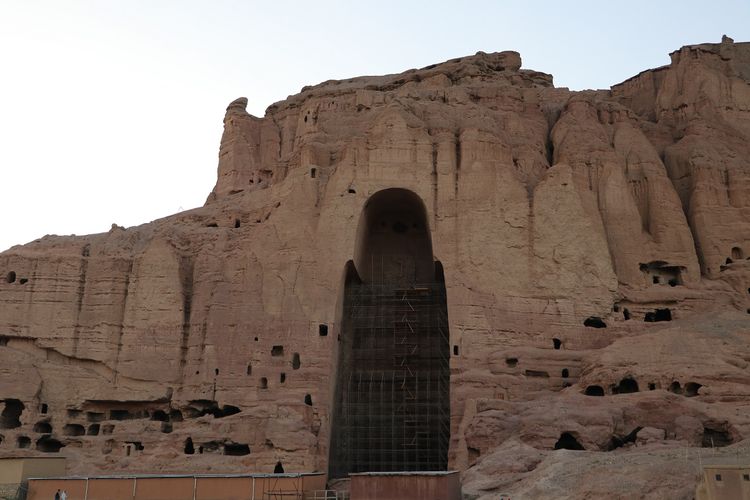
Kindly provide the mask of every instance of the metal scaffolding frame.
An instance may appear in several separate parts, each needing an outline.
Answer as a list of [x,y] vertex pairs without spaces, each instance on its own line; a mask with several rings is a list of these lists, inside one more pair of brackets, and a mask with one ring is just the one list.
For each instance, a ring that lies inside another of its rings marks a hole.
[[446,469],[450,430],[449,399],[449,360],[450,352],[444,283],[435,282],[415,285],[355,283],[347,285],[345,296],[345,312],[340,359],[337,402],[332,447],[331,477],[341,477],[353,472],[425,471]]

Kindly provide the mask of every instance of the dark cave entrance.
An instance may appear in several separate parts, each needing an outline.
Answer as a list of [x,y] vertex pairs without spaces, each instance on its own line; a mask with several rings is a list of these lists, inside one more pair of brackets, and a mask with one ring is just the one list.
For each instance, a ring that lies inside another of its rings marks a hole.
[[420,198],[412,192],[402,189],[387,189],[374,194],[366,204],[360,219],[354,260],[346,264],[337,379],[334,407],[329,472],[331,478],[343,477],[353,472],[370,472],[446,470],[450,432],[449,393],[449,362],[450,354],[445,283],[442,265],[434,260],[426,210]]

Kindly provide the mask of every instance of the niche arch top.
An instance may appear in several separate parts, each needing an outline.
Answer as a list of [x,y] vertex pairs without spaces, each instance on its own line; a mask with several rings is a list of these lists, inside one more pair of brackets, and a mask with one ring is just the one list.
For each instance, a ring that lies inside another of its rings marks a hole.
[[364,283],[426,283],[435,281],[435,270],[433,259],[431,238],[426,207],[420,197],[412,191],[401,188],[389,188],[377,192],[368,199],[363,208],[358,225],[354,259],[354,264],[359,276]]

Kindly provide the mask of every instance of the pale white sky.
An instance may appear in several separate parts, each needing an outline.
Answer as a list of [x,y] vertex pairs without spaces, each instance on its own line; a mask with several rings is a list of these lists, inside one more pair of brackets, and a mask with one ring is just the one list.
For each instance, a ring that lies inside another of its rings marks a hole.
[[724,33],[740,41],[750,41],[750,4],[747,0],[705,1],[484,1],[301,1],[17,0],[0,0],[0,250],[50,234],[87,234],[107,231],[113,222],[129,227],[203,204],[215,181],[218,149],[225,106],[239,96],[249,97],[248,111],[261,117],[266,107],[307,85],[333,78],[392,73],[482,51],[518,50],[525,67],[554,74],[556,85],[576,89],[609,87],[645,69],[669,63],[668,53],[688,43],[718,42]]

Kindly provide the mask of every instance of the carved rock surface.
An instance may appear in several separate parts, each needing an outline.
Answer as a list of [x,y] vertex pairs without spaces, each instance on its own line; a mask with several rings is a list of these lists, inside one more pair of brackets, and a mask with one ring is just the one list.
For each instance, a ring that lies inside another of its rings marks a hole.
[[[746,451],[750,425],[750,43],[688,45],[673,53],[671,65],[644,72],[608,90],[576,92],[553,87],[551,75],[523,69],[517,52],[478,54],[399,74],[324,82],[269,107],[263,119],[247,114],[243,97],[228,106],[219,155],[218,180],[204,206],[140,226],[81,237],[48,236],[0,254],[0,346],[1,454],[63,453],[72,473],[124,471],[272,472],[279,463],[288,471],[327,471],[344,268],[354,255],[359,218],[369,197],[385,188],[407,188],[425,202],[434,255],[445,271],[450,332],[450,467],[464,471],[465,490],[475,496],[610,498],[691,498],[699,454],[725,445]],[[605,478],[625,471],[639,480],[614,482]]]

